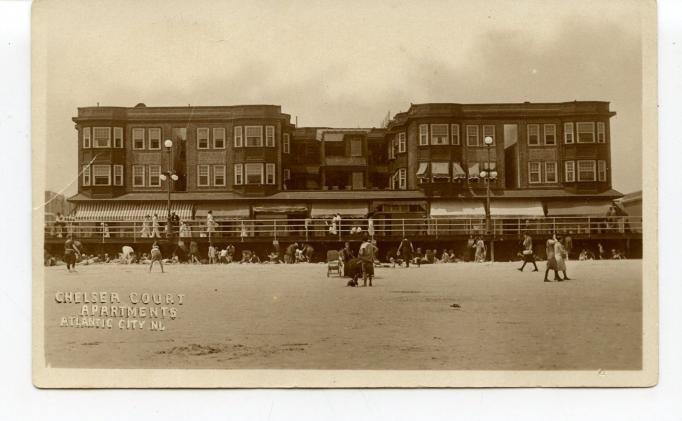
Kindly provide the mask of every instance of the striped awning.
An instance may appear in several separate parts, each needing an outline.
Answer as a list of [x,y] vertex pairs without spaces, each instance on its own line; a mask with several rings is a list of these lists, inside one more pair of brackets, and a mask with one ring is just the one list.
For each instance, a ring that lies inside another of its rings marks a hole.
[[195,217],[198,218],[203,218],[207,217],[208,211],[212,211],[213,216],[217,219],[247,219],[250,214],[249,204],[241,203],[243,204],[233,204],[211,205],[199,205],[196,210]]
[[544,210],[541,202],[532,200],[495,200],[491,203],[490,212],[491,216],[496,217],[506,217],[504,216],[515,217],[523,216],[532,217],[544,217]]
[[366,217],[368,213],[368,207],[367,203],[340,202],[342,203],[327,203],[313,204],[311,212],[311,217],[315,218],[318,217],[326,217],[333,216],[338,212],[341,216],[350,217]]
[[[86,202],[78,204],[75,213],[75,219],[82,221],[142,221],[146,215],[152,215],[156,213],[160,218],[165,218],[167,213],[167,202],[145,202],[141,203],[127,202],[102,201],[100,202]],[[171,212],[175,212],[181,219],[191,219],[193,207],[191,203],[181,202],[171,202]]]

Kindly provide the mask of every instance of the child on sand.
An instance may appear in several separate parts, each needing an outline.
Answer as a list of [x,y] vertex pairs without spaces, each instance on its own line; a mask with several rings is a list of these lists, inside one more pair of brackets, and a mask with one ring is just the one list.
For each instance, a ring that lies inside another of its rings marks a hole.
[[151,272],[154,264],[154,262],[158,262],[161,269],[161,272],[164,273],[163,265],[162,261],[162,257],[160,249],[157,243],[155,241],[152,246],[151,253],[151,260],[149,270],[149,272]]

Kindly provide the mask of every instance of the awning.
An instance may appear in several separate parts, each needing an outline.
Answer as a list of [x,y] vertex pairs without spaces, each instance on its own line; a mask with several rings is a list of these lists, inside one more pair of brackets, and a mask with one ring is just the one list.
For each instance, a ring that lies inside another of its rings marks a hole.
[[490,212],[491,216],[512,216],[516,217],[520,216],[529,217],[544,217],[544,210],[541,202],[528,200],[492,200],[490,207]]
[[[99,202],[86,202],[78,204],[75,213],[75,219],[83,221],[142,221],[146,215],[152,216],[156,214],[161,218],[167,218],[167,202],[148,202],[138,203],[106,201]],[[192,204],[184,202],[171,202],[171,212],[175,212],[181,219],[190,219],[192,216]]]
[[466,174],[463,169],[459,163],[453,163],[453,179],[466,179]]
[[287,214],[300,213],[307,213],[308,209],[306,205],[302,204],[295,204],[291,205],[265,205],[252,207],[255,213],[283,213]]
[[328,142],[334,142],[343,141],[344,137],[344,133],[324,133],[323,136],[323,141]]
[[485,209],[482,201],[470,200],[454,200],[448,201],[442,200],[444,201],[433,201],[431,204],[431,211],[430,216],[435,217],[485,217]]
[[478,180],[480,176],[479,164],[478,163],[474,163],[469,165],[468,173],[469,179],[473,179]]
[[449,162],[432,162],[431,166],[432,170],[432,177],[437,178],[450,178],[449,171]]
[[420,162],[419,165],[416,175],[419,178],[424,178],[428,176],[428,169],[429,163],[427,162]]
[[426,211],[427,207],[427,202],[423,201],[407,201],[404,200],[400,201],[372,201],[372,208],[376,211],[381,212],[388,213],[392,212],[392,208],[398,206],[408,207],[408,208],[412,206],[419,207],[421,212]]
[[198,206],[195,215],[196,218],[205,218],[207,215],[210,209],[215,219],[234,219],[249,218],[249,207],[247,203],[234,204],[212,205],[202,205]]
[[338,213],[342,216],[349,217],[366,217],[368,213],[368,207],[366,203],[352,203],[344,202],[342,203],[327,203],[313,204],[311,212],[311,217],[315,218],[332,216]]
[[609,209],[612,204],[611,200],[606,201],[602,200],[586,200],[575,200],[551,201],[547,202],[547,212],[548,216],[606,216]]

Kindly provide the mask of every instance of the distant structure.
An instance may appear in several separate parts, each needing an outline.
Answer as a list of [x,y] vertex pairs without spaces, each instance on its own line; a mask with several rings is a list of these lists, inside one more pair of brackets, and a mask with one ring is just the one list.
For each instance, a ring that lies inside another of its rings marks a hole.
[[67,201],[64,196],[55,192],[47,190],[49,191],[45,191],[45,208],[44,210],[46,215],[55,215],[58,213],[65,215],[70,215],[73,210],[74,210],[75,206]]

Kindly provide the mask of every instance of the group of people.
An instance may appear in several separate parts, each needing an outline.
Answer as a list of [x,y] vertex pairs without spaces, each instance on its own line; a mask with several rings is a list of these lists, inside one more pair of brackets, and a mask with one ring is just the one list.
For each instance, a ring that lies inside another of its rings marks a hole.
[[[141,238],[173,238],[177,232],[179,238],[188,238],[192,237],[192,228],[173,211],[167,217],[162,234],[162,229],[158,214],[156,212],[151,216],[148,214],[144,217],[140,234]],[[209,238],[216,232],[218,225],[213,216],[212,211],[209,210],[206,219],[205,232]]]
[[363,281],[363,287],[373,287],[374,271],[374,267],[378,260],[378,249],[376,240],[372,239],[369,235],[365,233],[361,244],[358,249],[357,254],[352,249],[349,242],[345,242],[344,246],[339,252],[339,257],[342,263],[343,276],[354,278],[347,284],[350,286],[359,286],[357,282],[358,275],[361,273]]
[[[550,271],[554,271],[554,281],[560,281],[571,280],[567,275],[566,261],[568,260],[568,253],[565,244],[567,239],[555,235],[546,241],[545,248],[547,259],[546,269],[544,275],[544,282],[551,282],[548,277]],[[536,262],[536,257],[534,251],[532,238],[527,232],[524,236],[522,253],[523,263],[518,270],[522,272],[527,264],[530,263],[534,266],[533,272],[539,271]],[[559,275],[559,271],[563,273],[563,278]]]

